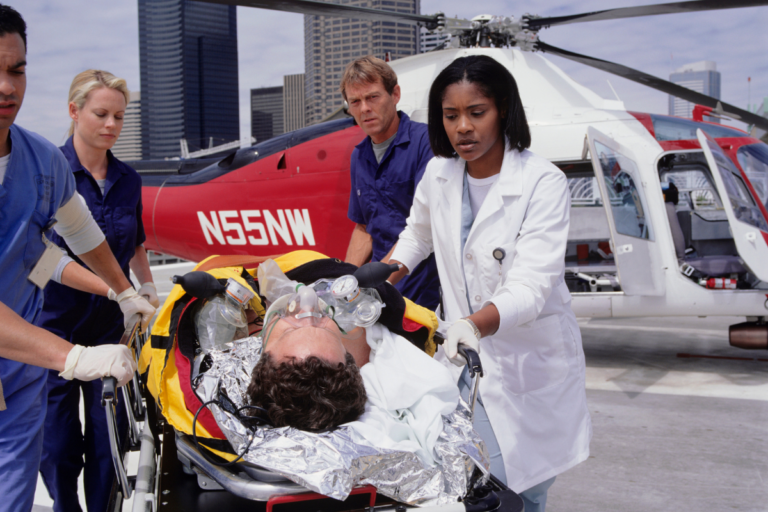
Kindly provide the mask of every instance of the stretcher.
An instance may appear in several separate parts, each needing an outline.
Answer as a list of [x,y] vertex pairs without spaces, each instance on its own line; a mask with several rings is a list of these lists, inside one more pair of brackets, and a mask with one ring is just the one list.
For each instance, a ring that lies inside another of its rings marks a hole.
[[[355,487],[346,500],[340,501],[317,494],[281,476],[242,461],[230,466],[216,465],[217,455],[201,454],[200,446],[190,435],[173,426],[161,413],[151,393],[147,391],[146,375],[140,378],[138,371],[130,383],[118,389],[113,378],[105,378],[102,400],[107,416],[110,442],[116,478],[110,510],[122,510],[124,501],[132,498],[132,511],[221,511],[225,507],[237,506],[239,510],[251,510],[285,512],[366,510],[370,512],[403,512],[412,507],[379,494],[370,486]],[[463,501],[429,508],[431,512],[519,512],[524,509],[520,497],[492,476],[486,485],[473,487]],[[138,315],[126,331],[121,342],[129,346],[138,357],[147,342],[147,334],[140,332]],[[473,381],[469,406],[473,412],[482,370],[480,359],[474,351],[464,350]],[[121,445],[117,430],[116,407],[124,407],[128,413],[129,424],[126,442]],[[131,452],[138,452],[138,470],[136,475],[128,475],[127,462]]]

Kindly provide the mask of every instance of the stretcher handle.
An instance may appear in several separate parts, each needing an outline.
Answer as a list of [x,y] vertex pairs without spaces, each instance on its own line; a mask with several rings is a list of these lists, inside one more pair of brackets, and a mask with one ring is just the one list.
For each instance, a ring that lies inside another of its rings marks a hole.
[[472,380],[472,384],[470,394],[469,406],[471,415],[470,420],[474,421],[474,410],[479,390],[479,385],[480,379],[483,375],[482,365],[478,353],[473,349],[465,345],[461,344],[457,347],[459,353],[467,360],[467,368],[469,375]]
[[466,359],[470,377],[473,378],[478,374],[480,378],[484,375],[480,358],[478,353],[473,349],[461,343],[457,348],[460,355],[461,355]]
[[[132,495],[133,487],[128,478],[120,448],[116,409],[117,395],[117,381],[115,377],[109,376],[102,379],[102,404],[105,409],[109,438],[111,454],[119,488],[124,499],[128,499]],[[129,320],[128,325],[119,342],[127,347],[136,346],[136,337],[140,335],[141,315],[136,313]],[[138,440],[137,427],[129,402],[127,390],[123,389],[125,406],[126,406],[129,419],[129,435],[133,444]]]
[[128,499],[132,495],[133,489],[131,483],[128,478],[122,455],[120,451],[119,438],[117,423],[116,404],[116,396],[117,382],[114,377],[106,377],[103,379],[102,402],[105,408],[111,455],[117,479],[117,483],[121,492],[123,499]]

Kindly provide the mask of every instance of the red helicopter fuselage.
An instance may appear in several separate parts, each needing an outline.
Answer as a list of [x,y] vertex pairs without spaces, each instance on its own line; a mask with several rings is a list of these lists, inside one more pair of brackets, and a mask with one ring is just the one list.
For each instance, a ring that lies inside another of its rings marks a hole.
[[221,161],[191,174],[143,175],[143,218],[147,239],[144,245],[150,250],[198,262],[213,254],[273,255],[299,249],[309,249],[343,259],[354,224],[346,218],[350,189],[349,170],[351,154],[365,134],[349,119],[325,123],[279,136],[247,149],[242,149]]
[[[143,220],[147,238],[146,249],[198,262],[212,254],[275,255],[299,249],[309,249],[337,258],[344,258],[354,224],[347,217],[350,188],[349,169],[352,152],[365,136],[350,118],[328,122],[281,135],[232,154],[222,160],[190,173],[143,174]],[[697,126],[710,131],[741,172],[754,197],[758,195],[736,156],[740,147],[753,144],[764,145],[761,141],[736,130],[709,123],[695,122]],[[697,139],[672,140],[655,131],[654,124],[665,118],[671,122],[692,121],[633,112],[638,121],[657,139],[663,151],[700,148]],[[764,205],[760,204],[761,211],[768,217]]]

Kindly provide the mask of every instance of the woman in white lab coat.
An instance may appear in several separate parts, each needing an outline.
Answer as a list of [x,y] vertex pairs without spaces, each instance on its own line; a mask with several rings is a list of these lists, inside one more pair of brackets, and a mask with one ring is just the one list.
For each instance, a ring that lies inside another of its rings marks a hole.
[[[564,280],[564,261],[569,223],[570,194],[565,175],[550,162],[528,151],[530,134],[516,83],[508,70],[487,55],[458,58],[437,76],[429,95],[429,136],[434,155],[417,189],[407,224],[390,258],[405,266],[389,280],[397,280],[434,251],[443,292],[442,313],[451,325],[447,332],[443,356],[463,367],[464,359],[456,353],[459,343],[478,348],[485,373],[480,385],[480,395],[487,418],[485,426],[476,424],[495,460],[491,471],[524,497],[527,512],[544,510],[547,490],[557,475],[588,458],[591,426],[585,395],[585,364],[579,329],[570,304],[570,295]],[[453,367],[458,381],[463,370]]]

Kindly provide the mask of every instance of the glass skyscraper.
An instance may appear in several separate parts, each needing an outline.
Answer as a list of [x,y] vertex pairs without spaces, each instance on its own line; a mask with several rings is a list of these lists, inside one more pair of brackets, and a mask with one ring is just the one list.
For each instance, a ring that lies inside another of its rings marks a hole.
[[209,146],[211,142],[215,145],[239,139],[238,66],[236,7],[185,0],[138,0],[142,118],[142,157],[147,160],[178,156],[180,152],[180,139],[186,138],[190,151]]

